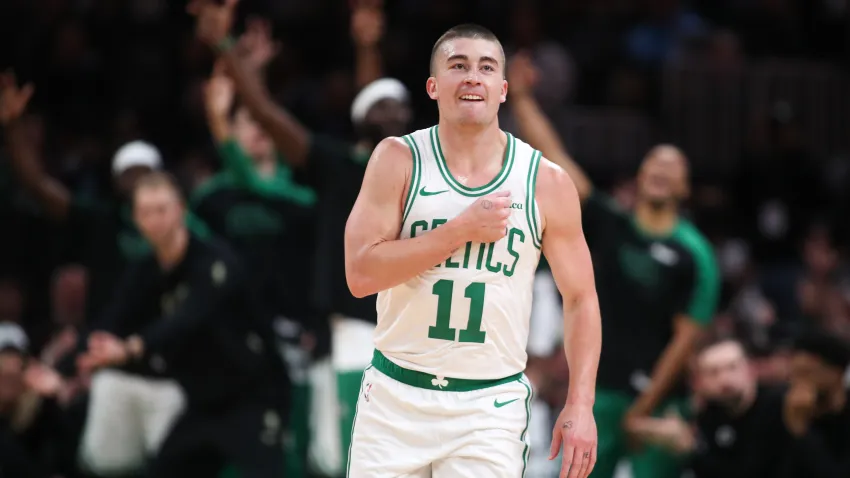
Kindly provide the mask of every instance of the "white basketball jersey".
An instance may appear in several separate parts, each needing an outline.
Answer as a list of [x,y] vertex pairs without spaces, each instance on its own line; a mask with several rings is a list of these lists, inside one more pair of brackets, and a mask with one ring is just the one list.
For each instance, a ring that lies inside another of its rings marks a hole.
[[454,179],[443,157],[436,126],[404,136],[413,156],[413,167],[409,190],[404,204],[401,240],[422,235],[454,218],[480,197],[499,191],[510,191],[512,203],[507,235],[495,243],[466,243],[447,260],[403,284],[379,293],[377,301],[378,322],[375,334],[375,347],[399,366],[441,377],[484,380],[501,378],[524,371],[526,364],[533,281],[540,256],[542,233],[534,192],[541,153],[509,134],[503,166],[499,174],[488,184],[474,188],[467,187]]

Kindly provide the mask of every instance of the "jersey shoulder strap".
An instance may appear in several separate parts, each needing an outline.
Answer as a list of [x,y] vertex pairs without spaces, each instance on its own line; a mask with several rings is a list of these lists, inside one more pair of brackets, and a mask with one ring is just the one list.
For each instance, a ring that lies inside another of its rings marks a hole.
[[536,200],[536,185],[542,153],[521,140],[515,139],[515,156],[511,180],[517,191],[522,191],[522,197],[517,195],[517,199],[525,200],[522,205],[528,228],[531,233],[533,245],[538,249],[542,248],[542,225],[540,212]]
[[413,132],[401,138],[407,145],[410,150],[412,158],[412,170],[411,174],[410,185],[405,198],[403,212],[402,223],[404,225],[412,208],[417,192],[422,185],[423,170],[430,158],[427,156],[428,152],[426,148],[429,128]]

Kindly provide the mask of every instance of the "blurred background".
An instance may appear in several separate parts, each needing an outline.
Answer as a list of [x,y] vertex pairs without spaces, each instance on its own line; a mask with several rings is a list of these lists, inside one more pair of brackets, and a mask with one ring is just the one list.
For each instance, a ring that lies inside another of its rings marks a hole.
[[[279,48],[266,67],[266,81],[273,98],[312,131],[354,141],[349,107],[363,82],[358,80],[358,56],[367,48],[380,59],[380,76],[398,77],[410,90],[414,130],[437,122],[437,110],[424,91],[432,43],[449,27],[463,22],[478,22],[497,33],[508,55],[527,51],[542,74],[534,92],[571,154],[597,184],[628,208],[635,192],[632,179],[643,156],[653,145],[663,141],[679,146],[691,160],[693,192],[683,211],[712,242],[722,276],[722,294],[712,330],[737,336],[751,352],[760,381],[781,384],[787,377],[788,342],[801,327],[814,323],[850,341],[850,270],[847,263],[850,225],[850,9],[846,0],[397,0],[369,3],[370,17],[356,28],[352,20],[358,2],[337,0],[241,0],[234,35],[243,31],[247,17],[266,18]],[[190,194],[223,167],[204,112],[204,86],[212,71],[214,53],[194,36],[194,22],[182,0],[1,0],[0,5],[0,71],[13,67],[19,82],[35,85],[26,120],[29,141],[40,153],[45,173],[55,178],[75,196],[96,199],[112,196],[110,162],[117,147],[141,138],[159,147],[165,164]],[[79,244],[74,233],[49,221],[11,166],[8,148],[0,148],[0,322],[20,324],[29,339],[28,353],[46,363],[74,348],[75,332],[86,320],[87,272],[80,255],[90,244]],[[535,362],[535,380],[543,401],[557,408],[569,374],[558,346],[545,346],[546,356]],[[59,396],[57,414],[86,398],[83,384]],[[517,133],[509,96],[499,116],[504,129]],[[52,441],[50,425],[28,447]],[[49,475],[71,477],[75,471],[57,466]],[[536,444],[546,454],[549,424]],[[75,424],[85,419],[70,413],[56,419]],[[61,446],[73,448],[75,441],[64,436]]]

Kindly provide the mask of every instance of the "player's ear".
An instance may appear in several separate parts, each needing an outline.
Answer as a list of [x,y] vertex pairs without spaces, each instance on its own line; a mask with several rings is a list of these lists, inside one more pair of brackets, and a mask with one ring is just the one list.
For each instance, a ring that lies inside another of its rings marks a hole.
[[500,95],[500,103],[502,103],[506,102],[508,90],[508,83],[506,79],[502,79],[502,83]]
[[436,79],[430,76],[426,82],[426,91],[428,95],[432,100],[438,100]]

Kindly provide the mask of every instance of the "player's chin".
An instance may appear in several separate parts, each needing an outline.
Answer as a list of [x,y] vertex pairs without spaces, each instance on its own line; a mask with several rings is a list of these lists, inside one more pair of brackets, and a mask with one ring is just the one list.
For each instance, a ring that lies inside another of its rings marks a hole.
[[671,202],[675,202],[675,195],[667,188],[645,188],[640,195],[642,199],[652,204],[663,205],[667,204]]
[[489,113],[489,111],[483,108],[475,109],[469,108],[471,109],[461,110],[458,115],[458,121],[463,124],[487,124],[493,115]]

